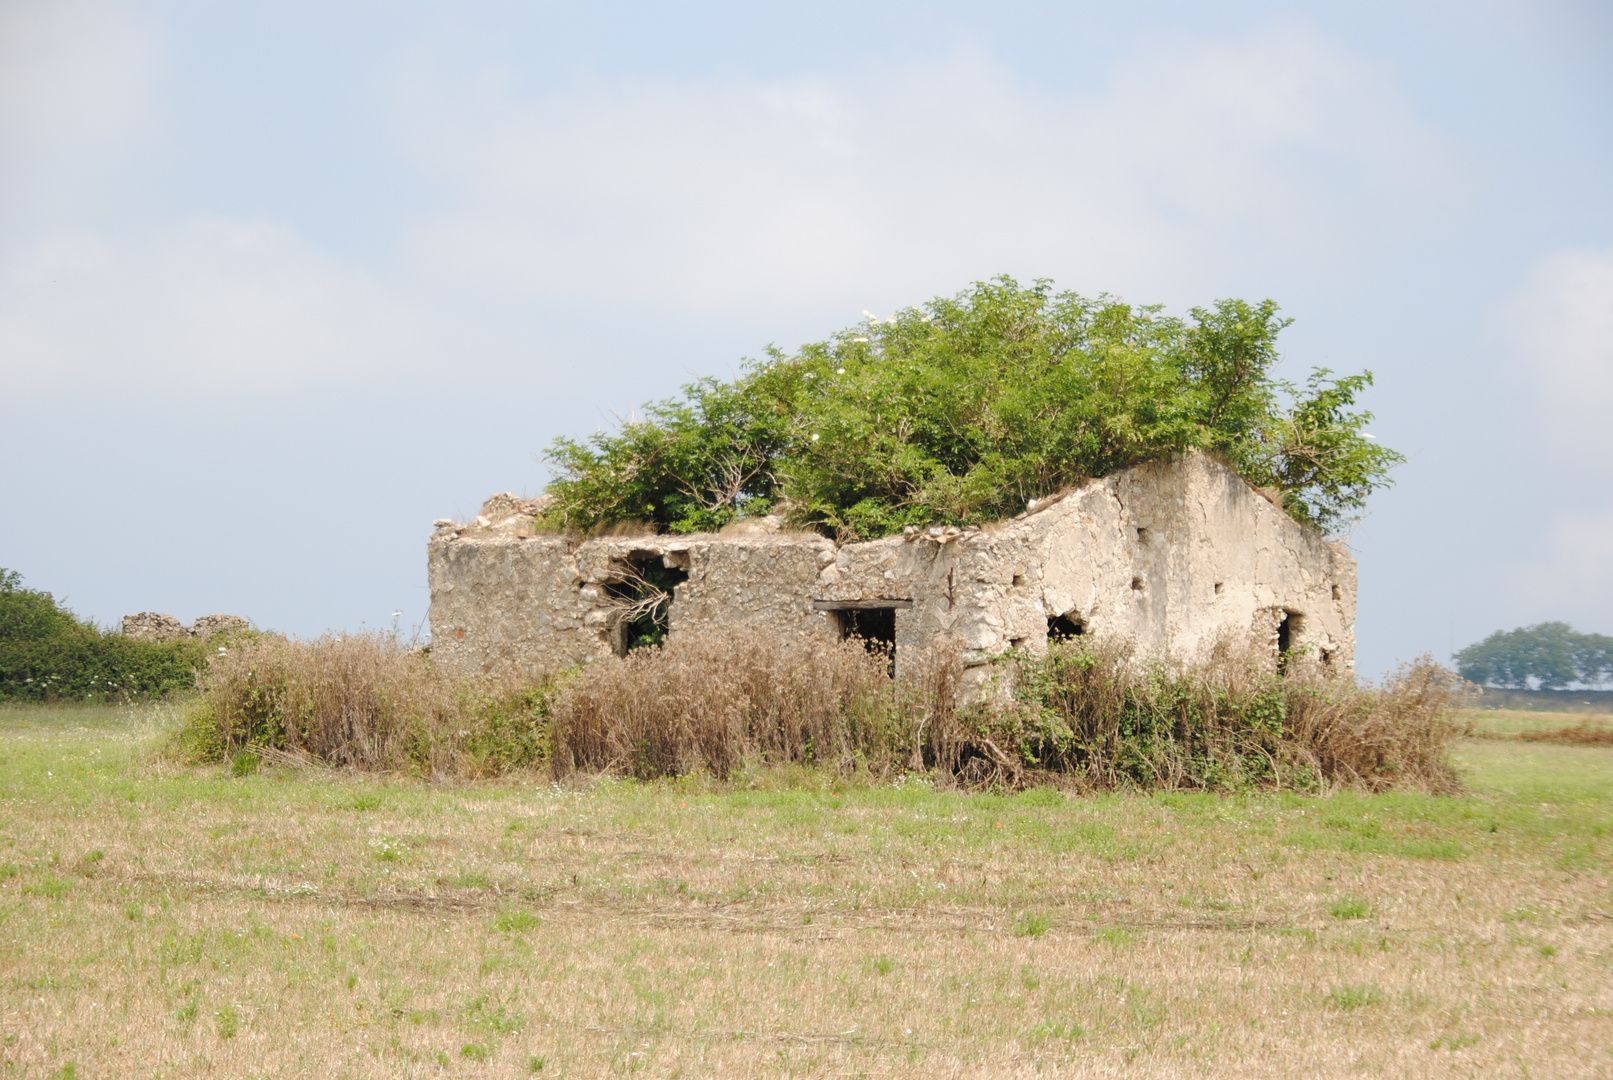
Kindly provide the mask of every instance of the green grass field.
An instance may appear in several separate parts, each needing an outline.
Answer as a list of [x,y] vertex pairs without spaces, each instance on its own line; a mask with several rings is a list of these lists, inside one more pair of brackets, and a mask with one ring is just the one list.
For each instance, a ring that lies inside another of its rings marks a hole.
[[565,791],[539,776],[451,787],[306,771],[179,767],[156,752],[174,718],[163,708],[0,710],[0,1077],[762,1076],[1613,1076],[1613,749],[1473,739],[1456,746],[1471,789],[1465,797],[1127,794],[1071,799],[1048,789],[1010,797],[939,793],[920,782],[875,786],[808,772],[753,774],[729,783],[599,784]]

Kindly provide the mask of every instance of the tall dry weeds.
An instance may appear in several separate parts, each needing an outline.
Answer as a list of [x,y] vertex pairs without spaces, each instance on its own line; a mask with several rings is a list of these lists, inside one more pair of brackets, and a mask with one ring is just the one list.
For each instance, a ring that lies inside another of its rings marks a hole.
[[1466,731],[1453,715],[1466,696],[1461,677],[1425,655],[1399,669],[1380,686],[1358,686],[1352,681],[1322,678],[1312,672],[1290,677],[1285,731],[1295,759],[1311,766],[1327,783],[1375,791],[1398,787],[1437,793],[1455,793],[1462,785],[1447,755],[1452,740]]
[[270,637],[238,643],[214,660],[181,737],[190,757],[215,760],[255,748],[350,768],[473,777],[548,764],[556,775],[609,771],[644,778],[704,772],[723,778],[742,766],[794,763],[878,772],[929,770],[941,784],[1016,788],[1047,781],[1087,789],[1119,788],[1227,790],[1251,787],[1457,790],[1445,751],[1460,728],[1451,717],[1461,683],[1426,657],[1374,688],[1301,666],[1280,677],[1259,654],[1219,647],[1205,664],[1185,667],[1139,657],[1126,644],[1090,639],[1053,647],[1044,659],[1019,653],[1004,660],[997,688],[960,709],[958,657],[938,652],[917,679],[894,680],[885,657],[854,641],[784,644],[773,638],[730,629],[673,635],[664,645],[595,661],[561,677],[535,682],[509,677],[452,678],[384,635],[330,637],[305,643]]
[[644,777],[707,771],[722,778],[743,763],[803,762],[843,768],[860,761],[882,768],[906,764],[912,757],[915,735],[925,719],[915,693],[887,676],[887,660],[854,642],[817,642],[791,647],[765,635],[722,630],[673,636],[663,647],[636,650],[623,659],[603,659],[591,664],[557,694],[550,714],[556,772],[613,771]]
[[546,702],[549,684],[526,684],[509,676],[456,680],[438,671],[423,654],[405,648],[387,634],[329,636],[307,643],[270,636],[238,643],[214,658],[202,680],[202,696],[192,707],[180,740],[190,756],[214,759],[259,746],[341,767],[435,775],[483,776],[547,758]]

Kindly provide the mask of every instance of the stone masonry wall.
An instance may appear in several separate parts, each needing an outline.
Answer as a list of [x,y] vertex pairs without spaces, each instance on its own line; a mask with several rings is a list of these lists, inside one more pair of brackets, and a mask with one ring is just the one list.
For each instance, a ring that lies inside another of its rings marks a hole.
[[1307,646],[1316,658],[1346,669],[1354,663],[1355,565],[1348,553],[1299,525],[1228,469],[1201,454],[1131,468],[1036,504],[1018,517],[979,529],[934,528],[869,542],[839,545],[828,539],[755,526],[740,535],[612,538],[583,541],[524,534],[521,517],[493,526],[444,524],[428,544],[433,654],[453,670],[469,672],[512,663],[529,672],[545,671],[611,654],[614,610],[606,587],[622,563],[652,560],[687,571],[670,608],[672,634],[719,622],[784,636],[836,634],[836,618],[816,604],[903,601],[895,613],[898,674],[910,673],[933,646],[957,649],[970,669],[1011,648],[1045,652],[1049,618],[1067,615],[1091,634],[1128,637],[1143,651],[1198,660],[1222,637],[1247,638],[1275,652],[1278,629],[1285,619],[1291,646]]

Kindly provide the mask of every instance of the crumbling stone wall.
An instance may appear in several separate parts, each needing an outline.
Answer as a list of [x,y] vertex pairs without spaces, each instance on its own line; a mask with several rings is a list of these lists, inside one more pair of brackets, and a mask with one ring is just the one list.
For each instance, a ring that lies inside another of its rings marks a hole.
[[142,612],[137,614],[124,616],[122,620],[122,636],[138,640],[160,642],[188,636],[188,630],[182,622],[172,615],[150,612]]
[[498,495],[471,526],[442,521],[428,545],[433,653],[448,669],[469,672],[509,663],[536,674],[611,654],[618,607],[609,587],[624,565],[655,560],[688,573],[670,604],[672,634],[711,624],[739,624],[775,636],[837,635],[843,624],[835,608],[856,605],[893,607],[898,674],[914,673],[933,648],[956,649],[978,683],[992,657],[1016,648],[1045,653],[1050,619],[1064,617],[1087,633],[1128,638],[1146,652],[1199,660],[1223,637],[1244,638],[1269,649],[1275,664],[1277,637],[1342,670],[1353,666],[1356,566],[1346,551],[1302,527],[1226,467],[1198,453],[1128,469],[1039,502],[1015,518],[982,528],[909,530],[906,535],[843,545],[813,534],[790,534],[768,520],[723,535],[610,537],[582,541],[533,532],[533,504]]
[[159,642],[186,637],[206,639],[220,633],[249,629],[250,624],[247,619],[234,615],[215,613],[198,617],[193,626],[187,627],[173,615],[150,612],[124,616],[122,620],[122,635],[133,639]]
[[705,623],[745,623],[764,633],[790,635],[831,632],[829,619],[812,609],[814,587],[822,566],[833,561],[834,543],[822,537],[759,531],[726,536],[604,538],[580,542],[561,537],[524,534],[521,524],[505,528],[440,527],[428,545],[428,578],[431,590],[432,656],[444,667],[463,674],[509,665],[530,673],[552,671],[614,652],[613,628],[622,606],[608,591],[626,566],[653,561],[687,572],[687,580],[676,586],[669,614],[673,633]]

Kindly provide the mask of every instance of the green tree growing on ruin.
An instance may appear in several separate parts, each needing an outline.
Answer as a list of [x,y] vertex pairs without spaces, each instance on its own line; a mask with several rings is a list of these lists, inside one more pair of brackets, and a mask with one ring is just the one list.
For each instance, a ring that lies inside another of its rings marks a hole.
[[641,417],[586,439],[557,439],[546,455],[556,471],[546,525],[581,532],[633,520],[674,532],[708,531],[744,517],[781,511],[791,524],[851,539],[888,535],[910,525],[981,523],[1013,515],[1033,499],[1131,465],[1198,448],[1216,454],[1253,484],[1269,491],[1296,520],[1332,532],[1352,522],[1402,457],[1364,432],[1372,414],[1355,407],[1371,372],[1341,377],[1319,368],[1300,386],[1274,377],[1277,335],[1289,324],[1272,301],[1224,300],[1180,318],[1104,296],[1093,298],[1002,277],[881,320],[870,320],[788,354],[774,348],[731,381],[704,379],[684,387],[682,396],[646,406]]

